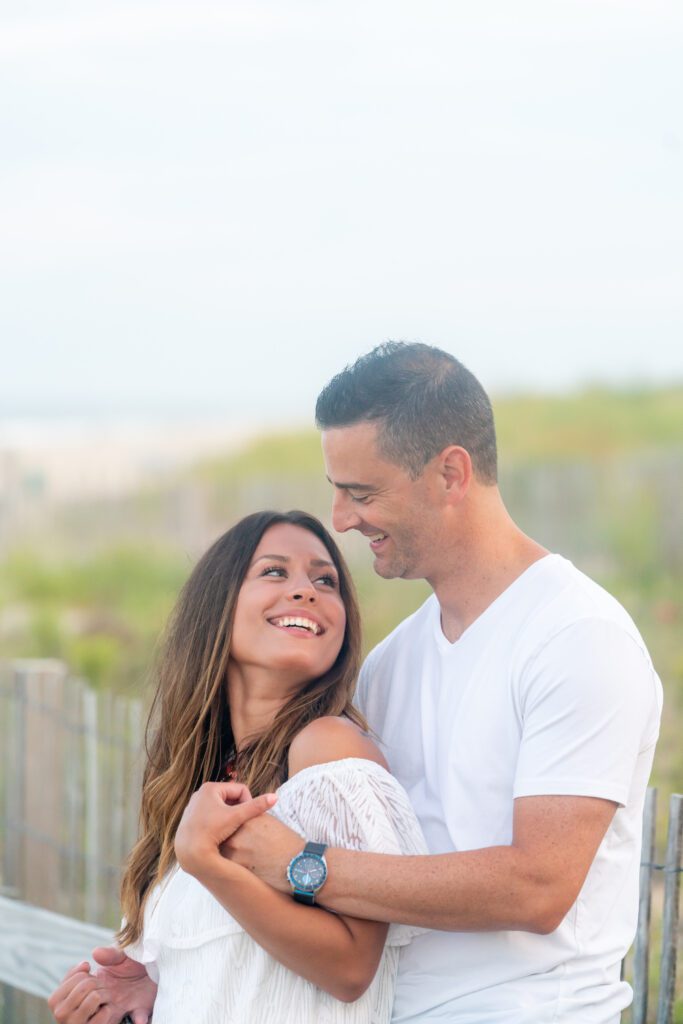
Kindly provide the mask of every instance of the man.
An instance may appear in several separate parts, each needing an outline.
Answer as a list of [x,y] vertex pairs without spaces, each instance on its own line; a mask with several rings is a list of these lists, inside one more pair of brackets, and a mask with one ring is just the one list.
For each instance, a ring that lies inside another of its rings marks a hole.
[[[335,377],[321,393],[316,408],[328,477],[334,489],[333,522],[337,531],[357,530],[368,538],[376,573],[386,578],[426,578],[435,593],[368,656],[359,680],[359,704],[381,740],[392,771],[408,791],[429,843],[429,857],[395,857],[335,849],[325,851],[328,878],[308,896],[333,911],[429,928],[402,950],[393,1021],[528,1024],[615,1024],[630,999],[629,986],[620,981],[620,962],[635,932],[642,805],[658,730],[662,690],[639,633],[618,603],[566,561],[525,536],[508,515],[496,484],[496,442],[490,402],[477,380],[449,354],[424,345],[391,343],[380,346]],[[264,815],[245,823],[223,851],[279,889],[289,891],[286,867],[302,851],[303,839]]]
[[[325,851],[329,876],[315,898],[331,910],[431,928],[402,951],[393,1020],[397,1024],[438,1021],[522,1024],[559,1022],[613,1024],[630,1000],[629,986],[620,981],[620,963],[635,933],[642,806],[658,731],[662,690],[637,629],[619,604],[569,563],[525,536],[508,515],[496,483],[496,442],[490,402],[477,380],[450,355],[428,346],[390,343],[379,347],[334,378],[321,393],[316,408],[328,477],[334,489],[333,524],[338,531],[357,530],[368,538],[376,573],[386,578],[426,578],[435,593],[368,656],[359,681],[359,704],[382,742],[392,771],[406,788],[423,827],[432,857],[397,858],[339,850]],[[266,818],[250,821],[231,842],[232,856],[286,892],[285,867],[302,842]]]

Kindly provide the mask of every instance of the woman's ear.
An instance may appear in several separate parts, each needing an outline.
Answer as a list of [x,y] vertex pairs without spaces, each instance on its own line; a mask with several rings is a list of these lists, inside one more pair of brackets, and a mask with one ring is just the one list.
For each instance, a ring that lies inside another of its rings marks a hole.
[[446,448],[438,455],[440,472],[448,502],[452,504],[459,504],[467,494],[473,475],[472,462],[469,453],[462,447],[453,445]]

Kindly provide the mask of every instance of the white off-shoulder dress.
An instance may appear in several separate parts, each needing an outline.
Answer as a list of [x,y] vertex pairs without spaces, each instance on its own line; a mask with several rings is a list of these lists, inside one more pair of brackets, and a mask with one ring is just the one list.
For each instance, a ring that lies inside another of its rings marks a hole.
[[[126,954],[143,963],[159,986],[153,1016],[154,1024],[386,1024],[390,1021],[399,950],[422,929],[392,924],[376,977],[362,997],[353,1003],[343,1003],[279,963],[260,947],[198,881],[176,866],[149,896],[145,913],[143,934],[139,942],[126,948]],[[349,758],[306,768],[284,783],[278,790],[278,802],[270,813],[309,840],[345,848],[393,854],[422,854],[428,851],[417,820],[404,789],[379,764],[363,759]]]

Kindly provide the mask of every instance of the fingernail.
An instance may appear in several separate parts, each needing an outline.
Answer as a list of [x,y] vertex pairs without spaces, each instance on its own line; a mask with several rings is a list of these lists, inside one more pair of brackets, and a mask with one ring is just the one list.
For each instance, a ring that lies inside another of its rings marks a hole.
[[266,800],[269,806],[273,806],[277,802],[277,798],[276,794],[270,793],[272,794],[266,794]]

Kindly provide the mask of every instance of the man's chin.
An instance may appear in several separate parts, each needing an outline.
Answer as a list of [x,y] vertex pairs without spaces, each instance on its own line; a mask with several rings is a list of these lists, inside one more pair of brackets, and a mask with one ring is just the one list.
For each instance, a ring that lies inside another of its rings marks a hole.
[[373,564],[373,568],[376,574],[385,579],[406,578],[404,574],[406,570],[404,566],[398,565],[390,561],[386,561],[379,557],[376,557]]

